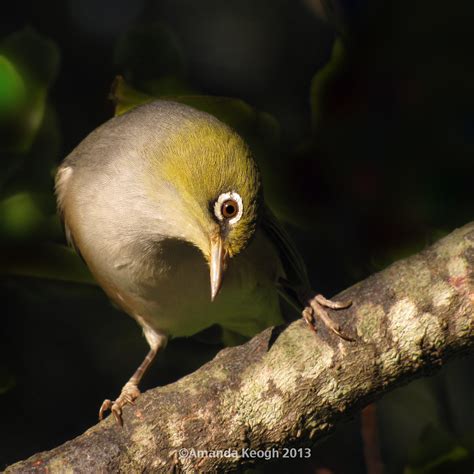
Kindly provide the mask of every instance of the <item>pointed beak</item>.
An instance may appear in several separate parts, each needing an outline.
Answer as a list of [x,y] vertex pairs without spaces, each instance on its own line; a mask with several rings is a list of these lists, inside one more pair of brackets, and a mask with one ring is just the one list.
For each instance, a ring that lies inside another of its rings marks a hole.
[[223,274],[226,268],[227,258],[227,254],[223,246],[222,237],[219,235],[211,239],[210,271],[211,295],[211,301],[213,301],[217,295],[220,289],[222,284]]

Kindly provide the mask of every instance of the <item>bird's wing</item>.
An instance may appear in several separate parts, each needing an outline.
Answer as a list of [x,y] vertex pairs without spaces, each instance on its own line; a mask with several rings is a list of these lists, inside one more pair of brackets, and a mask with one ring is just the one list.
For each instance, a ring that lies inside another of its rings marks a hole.
[[310,284],[305,264],[300,254],[296,248],[291,238],[276,217],[268,207],[265,205],[262,214],[262,225],[263,229],[276,248],[282,264],[285,275],[286,276],[279,281],[278,288],[281,296],[292,306],[299,310],[302,309],[301,303],[299,295],[303,293],[310,288]]
[[62,222],[67,242],[81,258],[83,258],[76,244],[75,243],[73,235],[65,217],[64,210],[64,203],[69,183],[73,174],[73,167],[68,165],[61,165],[58,169],[55,179],[55,190],[57,201],[58,213]]

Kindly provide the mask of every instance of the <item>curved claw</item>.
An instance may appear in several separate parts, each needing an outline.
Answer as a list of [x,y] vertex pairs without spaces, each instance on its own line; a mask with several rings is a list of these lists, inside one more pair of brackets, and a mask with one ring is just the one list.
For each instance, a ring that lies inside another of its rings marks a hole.
[[99,420],[102,421],[104,416],[104,413],[112,407],[113,403],[111,400],[107,399],[105,400],[104,400],[100,408],[99,413]]
[[345,309],[349,308],[352,304],[352,301],[340,302],[330,300],[326,298],[323,295],[319,294],[314,297],[314,300],[318,302],[320,305],[328,308],[337,310],[338,309]]
[[340,325],[334,322],[330,317],[326,310],[324,309],[325,307],[336,310],[345,309],[351,306],[352,302],[335,302],[327,299],[319,294],[309,300],[309,306],[304,309],[302,315],[305,320],[313,331],[316,331],[315,324],[315,320],[314,316],[316,315],[321,319],[325,326],[342,339],[350,342],[354,342],[354,339],[344,334],[341,329]]
[[99,420],[102,420],[106,411],[110,410],[119,425],[123,426],[122,412],[122,408],[127,404],[134,405],[136,400],[140,394],[140,392],[136,384],[129,382],[122,388],[120,396],[114,401],[107,399],[103,402],[100,408],[99,413]]
[[122,427],[123,427],[122,410],[118,405],[114,404],[111,409],[111,411],[118,424]]

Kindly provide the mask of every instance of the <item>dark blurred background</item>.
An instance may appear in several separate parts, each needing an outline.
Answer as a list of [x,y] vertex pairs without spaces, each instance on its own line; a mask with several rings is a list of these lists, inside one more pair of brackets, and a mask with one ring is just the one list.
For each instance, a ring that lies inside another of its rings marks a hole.
[[[73,438],[95,422],[101,400],[118,392],[148,349],[135,321],[114,309],[90,278],[79,260],[64,248],[64,237],[54,208],[53,181],[55,167],[91,130],[120,110],[155,97],[175,97],[209,111],[231,124],[250,141],[263,172],[266,196],[295,239],[308,264],[314,288],[330,296],[400,258],[411,254],[473,219],[474,87],[473,27],[474,5],[471,1],[345,0],[200,0],[79,0],[31,2],[20,0],[3,5],[0,20],[0,295],[2,304],[0,338],[0,467]],[[452,362],[433,377],[419,380],[386,396],[376,407],[382,457],[387,473],[471,473],[474,462],[473,357]],[[358,416],[313,450],[313,458],[261,469],[325,474],[366,472]],[[172,341],[146,378],[143,389],[171,382],[202,365],[221,348],[192,339]]]

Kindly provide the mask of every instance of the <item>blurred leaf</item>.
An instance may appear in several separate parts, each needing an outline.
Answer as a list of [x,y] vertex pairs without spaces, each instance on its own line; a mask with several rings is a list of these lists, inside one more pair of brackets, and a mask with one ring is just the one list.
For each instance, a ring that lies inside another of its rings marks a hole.
[[[454,473],[456,464],[462,464],[469,456],[468,450],[464,447],[458,444],[454,438],[446,433],[430,425],[424,431],[411,457],[412,459],[409,466],[404,470],[405,474],[429,474],[449,472]],[[461,473],[467,467],[462,466]]]
[[6,116],[13,111],[19,108],[25,98],[25,85],[22,78],[12,63],[4,56],[0,54],[0,120],[4,120]]
[[341,39],[337,38],[334,43],[332,50],[331,57],[328,63],[321,68],[314,76],[311,83],[310,98],[312,114],[312,126],[315,130],[320,124],[323,119],[324,112],[326,104],[326,95],[334,79],[338,77],[343,71],[346,59],[345,47]]
[[20,191],[7,197],[0,201],[0,244],[8,243],[29,242],[35,242],[38,238],[45,239],[53,239],[62,238],[63,234],[59,223],[59,219],[56,213],[56,207],[52,190],[50,189],[44,192]]
[[37,87],[47,88],[56,78],[58,72],[59,62],[59,52],[57,46],[50,40],[37,33],[34,29],[27,27],[22,30],[12,34],[3,40],[0,44],[0,49],[3,54],[14,62],[18,67],[22,74],[26,76],[27,81],[31,81]]
[[57,117],[54,108],[47,103],[41,125],[30,148],[27,153],[21,154],[17,153],[3,154],[3,163],[8,165],[4,168],[0,166],[0,190],[5,195],[12,194],[28,188],[29,191],[47,193],[50,203],[50,208],[51,212],[55,212],[55,200],[52,192],[54,171],[57,165],[57,161],[59,156],[61,139]]
[[115,103],[115,115],[118,116],[137,106],[153,101],[154,97],[137,90],[127,83],[123,77],[119,75],[114,80],[111,87],[110,99]]
[[408,463],[410,456],[419,445],[422,434],[427,426],[438,427],[441,431],[442,423],[440,408],[432,384],[432,379],[415,380],[405,387],[396,390],[388,394],[377,403],[377,409],[383,460],[394,469],[389,472],[399,472]]
[[9,197],[0,202],[0,234],[13,239],[19,239],[24,238],[34,233],[38,228],[44,216],[40,208],[39,203],[35,196],[30,193],[24,192]]
[[[57,48],[51,41],[44,38],[30,28],[26,28],[13,34],[3,40],[0,44],[0,55],[3,59],[3,71],[9,70],[9,80],[5,80],[6,85],[24,91],[24,99],[16,102],[16,107],[0,122],[0,150],[5,151],[10,151],[23,153],[29,150],[43,119],[48,88],[56,76],[59,63],[59,53]],[[16,70],[16,76],[11,72]]]
[[463,444],[474,454],[474,410],[472,410],[474,397],[474,381],[472,375],[472,371],[474,360],[474,353],[469,356],[453,361],[447,366],[441,370],[440,377],[443,389],[446,396],[445,400],[447,413],[449,413],[449,422],[452,427],[454,432],[463,439]]

